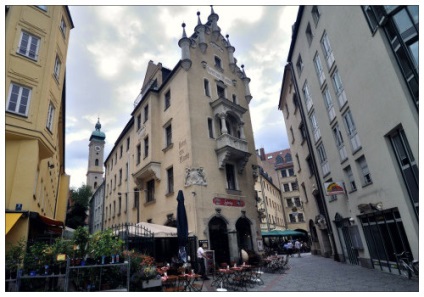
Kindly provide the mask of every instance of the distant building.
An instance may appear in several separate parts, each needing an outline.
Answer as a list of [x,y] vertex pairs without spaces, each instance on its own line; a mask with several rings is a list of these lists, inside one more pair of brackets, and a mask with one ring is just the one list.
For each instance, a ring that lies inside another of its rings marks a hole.
[[418,155],[418,6],[300,6],[296,22],[293,27],[293,36],[285,69],[279,106],[284,115],[292,153],[296,155],[297,178],[309,200],[318,206],[315,221],[308,224],[316,229],[320,241],[327,240],[328,244],[322,245],[325,254],[331,253],[335,258],[345,262],[399,274],[394,253],[408,251],[418,259]]
[[104,157],[104,148],[106,135],[101,130],[101,125],[99,119],[95,126],[95,129],[92,133],[89,140],[89,150],[88,159],[87,180],[86,185],[91,187],[92,192],[94,193],[99,185],[103,182],[104,166],[103,167]]
[[261,231],[268,231],[276,229],[279,230],[287,230],[287,222],[284,211],[284,207],[278,182],[278,180],[275,176],[275,170],[273,165],[265,160],[264,159],[264,150],[262,147],[256,156],[257,158],[259,176],[255,185],[255,189],[257,193],[257,203],[258,213],[261,224]]
[[65,146],[65,106],[66,62],[70,31],[74,26],[67,6],[6,6],[5,26],[5,85],[6,89],[5,128],[5,199],[6,221],[6,244],[15,243],[21,239],[32,241],[43,240],[48,241],[62,234],[66,214],[70,177],[64,172]]
[[177,212],[177,193],[181,189],[185,196],[185,205],[188,216],[188,228],[196,241],[190,243],[189,253],[194,261],[198,240],[207,240],[209,249],[215,250],[215,261],[219,263],[239,260],[241,248],[257,251],[261,233],[256,206],[254,185],[257,172],[252,168],[256,165],[255,148],[249,106],[252,97],[249,88],[250,80],[233,56],[235,49],[230,43],[229,38],[221,35],[218,23],[219,16],[212,10],[205,24],[198,15],[198,22],[191,35],[187,35],[184,23],[182,38],[177,42],[181,49],[181,59],[172,70],[164,67],[159,63],[149,62],[140,95],[135,101],[131,118],[120,134],[105,162],[105,186],[104,227],[108,228],[115,224],[126,223],[149,222],[161,225],[174,224]]

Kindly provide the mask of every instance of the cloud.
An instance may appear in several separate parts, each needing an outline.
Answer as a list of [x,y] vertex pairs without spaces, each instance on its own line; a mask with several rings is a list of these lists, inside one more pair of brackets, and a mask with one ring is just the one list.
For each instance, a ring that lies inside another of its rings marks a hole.
[[[178,42],[182,35],[182,22],[186,23],[186,33],[191,36],[198,21],[197,11],[200,11],[201,23],[206,23],[211,11],[210,6],[121,6],[69,6],[75,27],[71,31],[66,70],[67,75],[66,140],[66,172],[71,175],[71,185],[79,187],[86,179],[89,138],[99,117],[102,125],[102,130],[106,135],[105,158],[108,156],[115,142],[130,118],[134,102],[141,89],[149,59],[171,69],[177,64],[181,54]],[[250,89],[253,99],[249,105],[256,148],[263,147],[269,152],[289,148],[282,112],[278,108],[282,76],[291,40],[291,29],[297,14],[297,6],[214,6],[214,10],[219,16],[218,24],[224,37],[228,33],[230,41],[236,50],[234,55],[239,67],[244,63],[247,76],[251,78]]]

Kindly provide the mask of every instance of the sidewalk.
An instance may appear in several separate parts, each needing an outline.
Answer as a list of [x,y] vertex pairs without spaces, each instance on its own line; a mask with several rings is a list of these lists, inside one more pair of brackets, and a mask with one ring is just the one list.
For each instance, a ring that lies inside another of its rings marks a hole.
[[[419,283],[417,277],[409,280],[405,277],[359,266],[337,262],[330,258],[326,258],[319,256],[315,256],[308,253],[303,253],[299,259],[296,254],[289,259],[290,269],[282,274],[272,274],[264,273],[262,278],[265,285],[248,288],[248,292],[256,292],[260,291],[269,292],[281,292],[285,291],[294,292],[419,292]],[[216,287],[211,287],[212,277],[210,281],[205,282],[204,291],[216,291]]]

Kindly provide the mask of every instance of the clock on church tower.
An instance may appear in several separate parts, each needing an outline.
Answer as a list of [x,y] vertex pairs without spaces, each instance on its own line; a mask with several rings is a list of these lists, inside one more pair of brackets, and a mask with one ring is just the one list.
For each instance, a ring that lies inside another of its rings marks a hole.
[[103,169],[104,157],[105,133],[101,131],[101,125],[99,119],[95,126],[95,129],[92,133],[89,140],[89,150],[88,161],[87,180],[86,185],[91,187],[93,193],[102,182],[103,178],[104,168]]

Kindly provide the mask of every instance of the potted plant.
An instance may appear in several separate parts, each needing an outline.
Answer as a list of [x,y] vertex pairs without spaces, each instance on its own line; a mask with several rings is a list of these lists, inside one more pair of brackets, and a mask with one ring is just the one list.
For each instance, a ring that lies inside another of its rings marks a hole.
[[87,251],[89,247],[89,242],[90,236],[87,228],[85,227],[79,226],[75,231],[73,235],[74,251],[74,255],[75,261],[80,262],[85,259],[87,255]]
[[123,241],[114,236],[112,230],[108,228],[108,230],[96,232],[92,237],[90,244],[90,248],[91,252],[95,258],[100,259],[102,264],[107,263],[106,258],[117,253],[121,248],[123,244]]
[[66,269],[66,261],[67,257],[72,254],[73,249],[73,245],[72,241],[64,239],[65,238],[57,238],[52,246],[53,254],[53,265],[52,269],[55,274],[64,274]]
[[7,250],[5,254],[5,257],[6,279],[10,278],[11,279],[16,279],[17,273],[18,270],[22,268],[23,262],[25,255],[26,246],[26,242],[24,239],[20,239],[16,244],[9,244],[9,248]]

